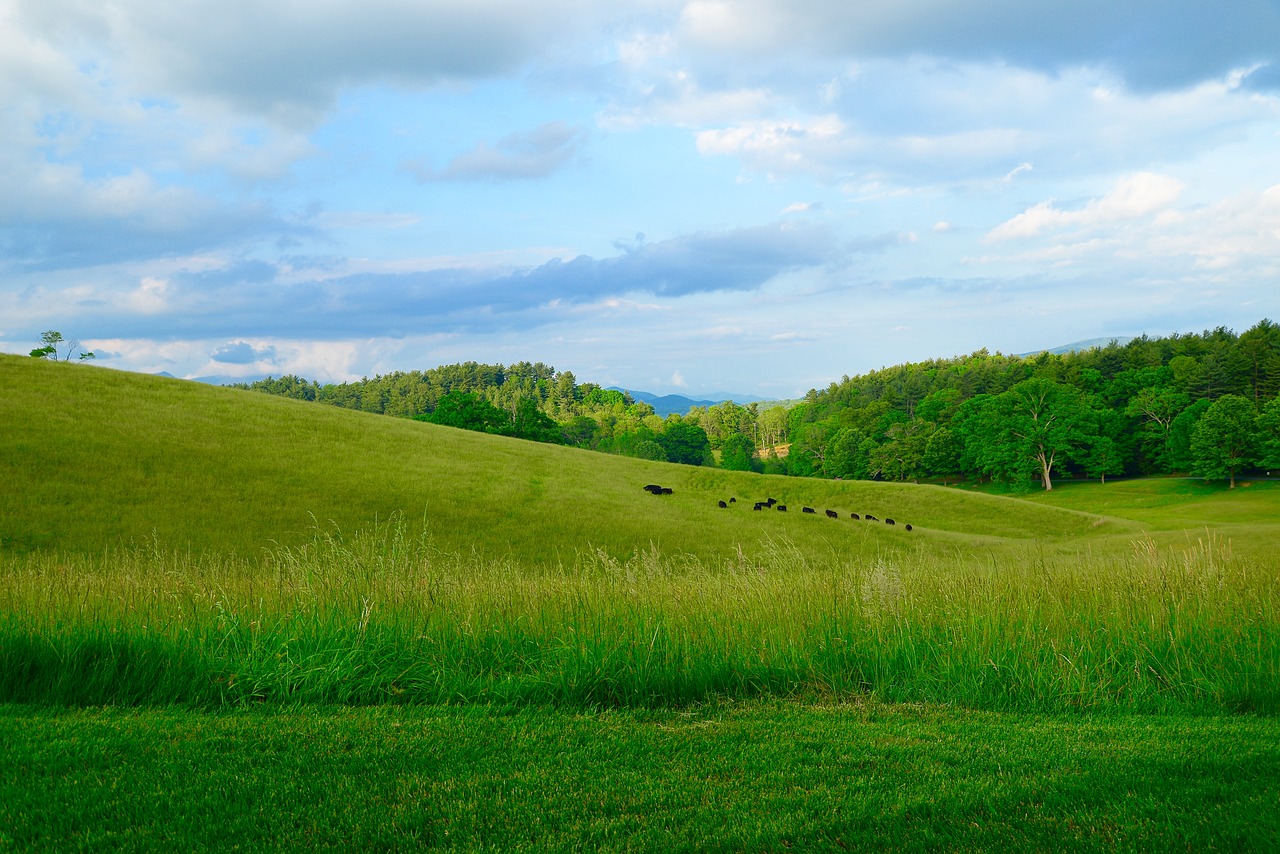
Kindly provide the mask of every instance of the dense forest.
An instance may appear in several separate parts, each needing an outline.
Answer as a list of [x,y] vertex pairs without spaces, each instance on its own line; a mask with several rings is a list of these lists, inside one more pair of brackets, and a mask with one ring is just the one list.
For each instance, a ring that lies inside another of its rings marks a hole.
[[1055,478],[1185,473],[1233,482],[1238,473],[1280,468],[1280,326],[1265,319],[1239,336],[1226,328],[1163,338],[1142,338],[1078,352],[1017,357],[980,351],[966,356],[901,365],[843,379],[788,408],[724,403],[660,419],[648,405],[542,364],[488,365],[468,363],[325,386],[289,375],[237,387],[425,421],[651,459],[812,477],[921,481],[993,480],[1051,489]]

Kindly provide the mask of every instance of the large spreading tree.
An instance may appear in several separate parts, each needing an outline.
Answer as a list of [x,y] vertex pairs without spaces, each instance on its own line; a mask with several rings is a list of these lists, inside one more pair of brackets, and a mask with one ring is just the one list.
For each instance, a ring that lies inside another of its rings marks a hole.
[[1031,474],[1038,477],[1045,491],[1053,490],[1052,473],[1055,465],[1075,457],[1090,444],[1095,432],[1093,413],[1086,397],[1074,387],[1041,378],[1032,378],[1018,383],[1001,395],[975,397],[968,408],[961,406],[961,427],[967,461],[998,479],[1016,480]]
[[1226,394],[1214,401],[1199,419],[1191,436],[1192,472],[1207,479],[1229,479],[1230,488],[1235,488],[1235,473],[1252,463],[1255,455],[1255,411],[1252,401],[1240,395]]

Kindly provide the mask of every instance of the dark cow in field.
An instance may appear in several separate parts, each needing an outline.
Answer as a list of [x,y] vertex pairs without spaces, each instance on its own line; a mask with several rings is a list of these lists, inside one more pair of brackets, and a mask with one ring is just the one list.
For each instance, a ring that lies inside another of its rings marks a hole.
[[736,503],[736,497],[732,497],[729,499],[729,503]]
[[866,514],[864,517],[865,520],[870,521],[879,521],[876,517],[870,514]]
[[658,485],[654,484],[650,484],[643,487],[644,490],[654,495],[662,494],[662,487]]
[[905,530],[908,531],[912,531],[913,529],[912,525],[909,523],[905,525]]
[[758,502],[753,505],[753,511],[759,511],[765,509],[766,505],[760,502]]
[[890,518],[886,518],[885,521],[886,524],[891,526],[896,524],[894,519]]
[[806,506],[802,508],[802,512],[808,514],[816,514],[816,509]]
[[786,512],[788,507],[784,504],[777,504],[776,509],[780,512]]
[[777,503],[777,499],[770,497],[765,500],[765,502],[769,507],[773,507]]
[[839,514],[833,510],[828,509],[824,512],[828,518],[837,519],[839,518]]
[[854,520],[859,520],[860,518],[859,514],[857,513],[850,513],[850,518]]
[[724,500],[720,500],[718,503],[718,507],[723,509],[728,507],[728,505]]
[[663,495],[669,495],[673,494],[673,489],[668,487],[662,487],[660,494]]

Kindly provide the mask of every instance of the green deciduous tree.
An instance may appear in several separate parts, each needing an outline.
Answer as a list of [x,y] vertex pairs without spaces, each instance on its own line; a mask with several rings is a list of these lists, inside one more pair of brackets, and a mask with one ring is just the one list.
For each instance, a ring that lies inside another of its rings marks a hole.
[[504,410],[499,409],[475,393],[454,391],[442,396],[434,412],[421,418],[437,424],[480,432],[509,435],[513,428],[512,417]]
[[975,474],[983,474],[995,480],[1014,482],[1033,476],[1032,460],[1021,455],[1009,453],[1002,443],[1004,429],[1001,404],[997,396],[989,394],[977,394],[960,405],[953,419],[953,427],[960,449],[960,462],[963,471]]
[[675,419],[669,421],[661,435],[657,437],[657,442],[664,450],[668,461],[690,465],[702,465],[712,459],[709,440],[706,433],[700,426]]
[[1038,476],[1044,489],[1051,491],[1053,466],[1077,455],[1094,436],[1092,413],[1085,396],[1073,387],[1040,378],[1032,378],[1018,383],[1002,395],[975,397],[962,406],[956,416],[964,445],[963,457],[974,467],[998,479],[1017,480],[1030,474]]
[[1229,478],[1231,488],[1235,488],[1235,476],[1238,471],[1253,463],[1255,455],[1255,411],[1252,403],[1245,397],[1228,393],[1215,400],[1199,419],[1191,438],[1191,450],[1194,463],[1192,472],[1205,478]]
[[1090,409],[1083,395],[1073,387],[1043,379],[1033,378],[1017,384],[1001,397],[1006,421],[1004,429],[1012,452],[1030,457],[1036,463],[1045,491],[1053,489],[1051,476],[1054,465],[1061,459],[1072,457],[1092,436],[1093,423]]
[[657,461],[667,461],[667,457],[666,452],[658,442],[652,439],[642,439],[630,445],[630,452],[628,455],[641,459]]
[[1085,473],[1090,478],[1096,477],[1104,484],[1106,476],[1124,473],[1124,458],[1116,441],[1108,436],[1097,436],[1084,456],[1082,461]]
[[1267,403],[1263,410],[1257,417],[1256,424],[1258,435],[1258,461],[1260,465],[1270,470],[1280,469],[1280,398],[1276,398]]
[[520,400],[513,423],[513,435],[519,438],[546,443],[562,444],[564,440],[564,434],[560,426],[554,420],[539,409],[536,399],[530,397]]
[[927,476],[941,477],[945,486],[950,477],[959,475],[961,469],[960,456],[961,448],[954,432],[946,427],[940,427],[930,435],[926,444],[922,467]]
[[1125,411],[1130,416],[1142,418],[1144,423],[1139,441],[1152,468],[1159,471],[1169,471],[1170,439],[1174,419],[1190,404],[1190,399],[1186,394],[1167,387],[1147,387],[1139,390],[1128,402]]
[[1195,401],[1175,417],[1170,427],[1168,443],[1167,464],[1169,471],[1190,471],[1195,464],[1191,448],[1191,439],[1199,419],[1211,405],[1210,401],[1202,399]]
[[862,431],[851,427],[844,427],[837,431],[828,443],[825,464],[825,471],[828,476],[846,479],[866,479],[870,476],[869,459],[869,451],[875,446]]
[[874,471],[878,471],[881,477],[888,480],[917,480],[921,471],[929,437],[934,428],[933,423],[918,421],[892,424],[886,432],[886,440],[870,454],[870,465]]
[[721,467],[727,470],[742,471],[761,471],[763,467],[760,461],[756,456],[756,446],[750,437],[741,433],[737,433],[730,436],[723,441],[721,452]]
[[[79,348],[79,342],[66,340],[60,332],[55,330],[48,330],[41,335],[41,346],[32,350],[29,355],[35,358],[42,358],[54,361],[70,361],[73,355]],[[82,351],[77,356],[79,361],[86,361],[96,358],[95,353]]]

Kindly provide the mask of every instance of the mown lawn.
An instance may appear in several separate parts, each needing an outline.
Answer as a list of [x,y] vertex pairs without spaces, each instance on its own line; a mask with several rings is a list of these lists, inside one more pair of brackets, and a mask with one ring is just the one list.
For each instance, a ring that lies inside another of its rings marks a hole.
[[16,850],[405,850],[828,851],[848,850],[1267,851],[1280,840],[1280,726],[1275,719],[1238,716],[1033,715],[975,712],[937,706],[768,702],[708,704],[682,711],[566,711],[480,707],[265,708],[206,713],[187,710],[0,708],[0,847]]

